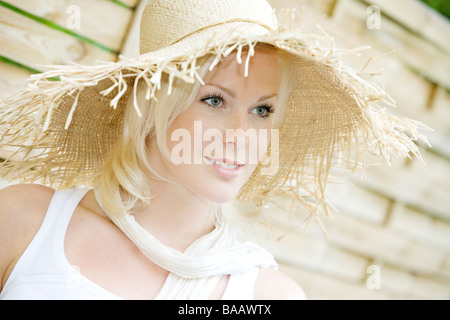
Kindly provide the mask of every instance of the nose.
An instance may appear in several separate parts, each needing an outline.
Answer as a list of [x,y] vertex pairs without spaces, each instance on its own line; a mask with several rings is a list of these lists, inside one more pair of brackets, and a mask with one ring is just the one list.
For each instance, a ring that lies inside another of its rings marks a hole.
[[225,141],[226,144],[235,144],[238,149],[245,147],[248,143],[248,124],[246,115],[238,112],[234,112],[229,117],[226,122]]

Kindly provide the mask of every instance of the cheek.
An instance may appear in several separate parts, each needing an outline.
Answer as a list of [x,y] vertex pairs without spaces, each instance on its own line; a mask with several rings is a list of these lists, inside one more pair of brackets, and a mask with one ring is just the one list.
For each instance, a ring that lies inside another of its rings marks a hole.
[[192,157],[192,151],[195,139],[199,138],[195,136],[197,133],[195,127],[195,119],[191,116],[189,112],[185,112],[185,113],[177,117],[169,127],[167,131],[166,142],[167,148],[174,164],[187,164],[194,163]]
[[248,140],[247,151],[247,158],[251,160],[249,164],[258,164],[261,159],[267,151],[271,141],[271,128],[265,128],[263,129],[255,130],[256,134],[256,138],[250,139]]

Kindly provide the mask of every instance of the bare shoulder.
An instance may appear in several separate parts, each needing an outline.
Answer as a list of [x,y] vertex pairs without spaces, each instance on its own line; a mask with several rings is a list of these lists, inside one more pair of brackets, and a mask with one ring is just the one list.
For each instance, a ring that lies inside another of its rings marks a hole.
[[39,212],[45,207],[47,207],[54,193],[53,189],[41,185],[33,184],[20,184],[6,187],[0,190],[0,219],[15,218],[11,220],[21,219],[24,215],[28,219],[35,212]]
[[45,186],[29,184],[23,184],[9,186],[0,190],[0,242],[2,246],[0,253],[0,281],[4,276],[8,268],[22,253],[31,241],[41,225],[54,192],[54,190]]
[[284,274],[271,268],[261,268],[255,284],[255,300],[305,300],[306,297],[303,291],[296,281]]
[[[42,222],[52,197],[54,193],[53,189],[44,186],[33,184],[22,184],[9,186],[0,190],[0,240],[12,239],[8,242],[11,246],[11,241],[15,241],[19,238],[25,237],[27,232],[37,231]],[[1,242],[3,245],[5,242]]]

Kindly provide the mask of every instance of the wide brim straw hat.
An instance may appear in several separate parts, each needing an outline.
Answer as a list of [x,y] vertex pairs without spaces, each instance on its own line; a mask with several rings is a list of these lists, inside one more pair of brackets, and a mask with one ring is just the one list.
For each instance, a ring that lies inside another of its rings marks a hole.
[[[108,154],[122,134],[124,114],[128,99],[133,97],[137,81],[145,81],[148,87],[148,95],[151,100],[159,86],[163,72],[168,74],[170,79],[179,78],[189,82],[200,81],[196,64],[197,59],[207,54],[216,55],[213,66],[232,52],[246,49],[241,62],[247,64],[257,43],[268,43],[280,49],[289,57],[290,83],[292,89],[287,100],[285,119],[279,131],[279,145],[269,149],[279,151],[279,167],[275,174],[267,175],[262,173],[263,165],[259,165],[239,194],[237,200],[261,209],[271,203],[274,196],[283,194],[306,206],[316,218],[319,211],[328,211],[324,192],[330,170],[335,167],[353,170],[364,165],[366,154],[377,156],[389,165],[393,159],[420,155],[415,140],[422,137],[417,130],[425,127],[419,122],[394,116],[386,112],[386,108],[395,104],[386,92],[364,75],[345,65],[341,60],[345,51],[321,44],[317,37],[292,26],[289,14],[278,23],[274,11],[265,0],[149,0],[142,15],[140,34],[140,55],[135,58],[123,58],[116,63],[106,62],[91,66],[70,65],[54,66],[52,70],[31,77],[28,87],[2,102],[0,117],[0,148],[12,151],[12,157],[1,165],[0,174],[14,180],[43,183],[58,189],[80,186],[90,187],[101,171]],[[135,105],[136,113],[143,106]]]

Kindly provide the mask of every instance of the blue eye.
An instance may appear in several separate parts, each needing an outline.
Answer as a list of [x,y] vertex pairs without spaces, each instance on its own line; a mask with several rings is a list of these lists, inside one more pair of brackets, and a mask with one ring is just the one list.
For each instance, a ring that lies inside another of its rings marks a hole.
[[269,115],[275,111],[273,107],[274,106],[267,105],[265,104],[252,109],[252,113],[264,119],[268,117],[269,117]]
[[217,94],[213,94],[215,95],[209,95],[201,99],[203,102],[212,107],[218,107],[222,106],[224,101],[223,97]]

